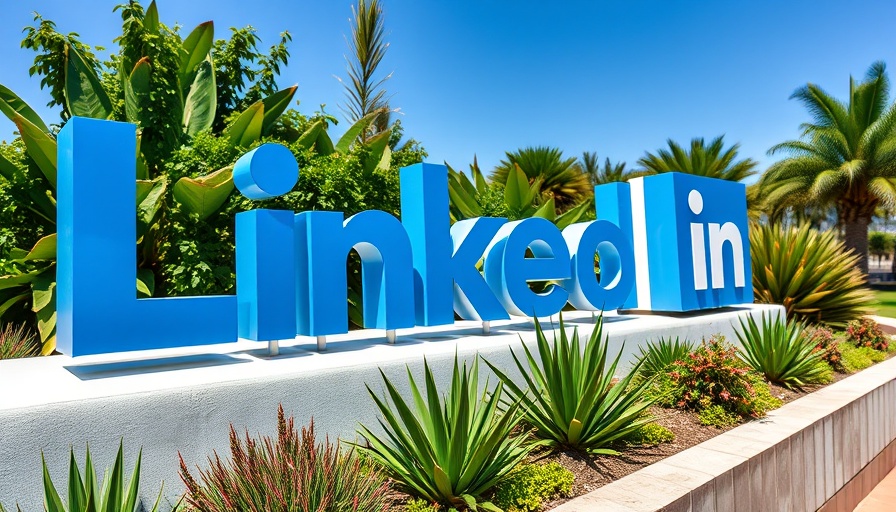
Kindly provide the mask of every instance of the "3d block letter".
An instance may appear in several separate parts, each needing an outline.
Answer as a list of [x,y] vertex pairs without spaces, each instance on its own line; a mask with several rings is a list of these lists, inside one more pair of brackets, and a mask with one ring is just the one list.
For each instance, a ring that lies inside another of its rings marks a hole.
[[136,299],[137,268],[136,263],[136,127],[131,124],[74,117],[68,121],[58,135],[57,349],[64,354],[73,356],[230,342],[237,339],[237,302],[234,296],[187,297]]

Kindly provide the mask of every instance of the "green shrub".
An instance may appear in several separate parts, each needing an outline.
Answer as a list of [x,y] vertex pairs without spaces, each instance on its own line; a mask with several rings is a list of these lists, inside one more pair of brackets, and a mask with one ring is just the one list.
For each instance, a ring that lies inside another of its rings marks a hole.
[[858,347],[869,347],[879,351],[886,352],[889,346],[889,336],[884,333],[876,322],[872,318],[864,317],[860,320],[854,320],[849,323],[846,332],[847,339]]
[[466,363],[462,367],[455,356],[451,385],[445,394],[439,392],[429,364],[424,361],[425,397],[408,369],[408,377],[412,398],[408,401],[381,371],[388,396],[381,398],[367,387],[383,418],[380,423],[386,434],[375,434],[363,424],[360,431],[369,444],[360,448],[381,465],[389,477],[393,478],[401,489],[412,496],[449,507],[492,510],[495,506],[482,498],[530,453],[533,447],[522,433],[515,432],[522,418],[519,401],[511,402],[502,412],[498,406],[504,401],[502,382],[489,391],[488,382],[480,395],[478,358],[468,370]]
[[646,344],[639,347],[640,355],[639,360],[640,364],[639,371],[639,375],[643,378],[650,378],[664,371],[677,361],[681,361],[689,355],[695,348],[694,344],[676,337],[673,341],[672,339],[661,338],[657,341],[648,341]]
[[512,351],[514,360],[528,387],[525,391],[495,365],[486,362],[504,384],[513,400],[521,402],[526,422],[535,427],[534,435],[543,440],[545,445],[554,448],[567,448],[595,454],[617,454],[609,446],[651,420],[643,414],[651,404],[644,396],[649,382],[633,383],[637,368],[615,383],[614,378],[622,351],[608,364],[608,339],[602,335],[603,317],[599,318],[585,347],[580,347],[578,330],[574,329],[572,337],[568,337],[561,315],[560,320],[559,338],[555,337],[553,346],[549,343],[540,323],[536,320],[536,337],[539,356],[538,361],[523,343],[527,365]]
[[776,314],[763,314],[759,325],[752,316],[740,320],[740,329],[735,330],[742,347],[740,357],[754,369],[762,374],[771,382],[791,388],[800,388],[807,384],[822,382],[829,368],[815,349],[815,345],[803,334],[804,324],[786,321]]
[[[138,501],[142,449],[138,456],[128,486],[124,481],[123,444],[121,442],[111,471],[105,470],[102,483],[97,481],[96,474],[89,448],[87,448],[83,479],[72,449],[70,456],[67,504],[63,502],[51,479],[43,454],[41,454],[43,475],[45,505],[47,512],[92,512],[96,511],[113,512],[134,512],[143,506]],[[162,494],[161,490],[150,512],[158,512]]]
[[722,405],[715,404],[698,411],[698,418],[701,424],[709,426],[714,426],[718,428],[722,428],[734,426],[741,422],[741,418],[739,415],[729,412]]
[[844,371],[839,341],[830,328],[823,326],[815,326],[807,329],[806,335],[811,343],[815,346],[814,350],[821,353],[821,358],[834,370],[840,372]]
[[842,355],[843,367],[846,372],[851,373],[862,370],[882,361],[886,358],[886,354],[870,347],[857,347],[849,343],[844,343],[842,346]]
[[494,503],[506,512],[536,512],[541,510],[542,502],[551,499],[556,496],[570,496],[574,479],[573,473],[556,462],[551,462],[546,464],[526,464],[522,465],[509,474],[497,487],[494,496]]
[[12,324],[7,324],[0,333],[0,360],[5,359],[21,358],[39,355],[41,346],[36,339],[33,333],[27,331],[24,323],[15,328]]
[[635,445],[657,445],[663,443],[668,443],[674,441],[675,435],[671,430],[657,423],[649,423],[644,425],[636,431],[626,436],[623,440],[626,444]]
[[[404,507],[405,512],[440,512],[442,508],[423,499],[412,499]],[[456,509],[452,508],[446,512],[456,512]]]
[[826,324],[837,327],[845,327],[847,322],[870,312],[874,297],[866,284],[865,277],[860,269],[858,256],[846,249],[833,231],[819,232],[806,225],[796,228],[790,228],[778,225],[754,224],[749,229],[753,284],[756,303],[784,304],[788,320],[806,321]]
[[189,509],[201,512],[230,512],[287,510],[299,512],[311,512],[323,510],[368,511],[384,511],[389,509],[389,485],[380,474],[364,466],[353,451],[341,451],[339,443],[316,442],[313,422],[299,433],[295,428],[293,418],[285,419],[282,405],[278,410],[278,434],[276,439],[265,436],[257,440],[250,438],[248,432],[242,441],[231,425],[230,436],[231,461],[224,463],[216,452],[208,470],[198,469],[198,482],[180,457],[180,473],[188,491],[183,498]]

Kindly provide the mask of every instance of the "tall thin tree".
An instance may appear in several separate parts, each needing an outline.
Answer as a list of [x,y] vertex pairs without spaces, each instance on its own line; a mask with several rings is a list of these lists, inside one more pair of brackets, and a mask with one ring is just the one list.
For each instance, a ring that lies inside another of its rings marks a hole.
[[377,112],[381,113],[372,121],[369,129],[360,134],[362,142],[379,131],[384,131],[389,125],[390,111],[384,83],[391,77],[391,73],[385,76],[378,76],[377,71],[390,44],[385,41],[384,18],[382,8],[378,0],[358,0],[358,4],[352,8],[354,18],[350,20],[351,36],[347,41],[351,55],[346,55],[348,80],[345,81],[337,77],[344,86],[347,101],[341,107],[348,121],[353,123],[368,115]]

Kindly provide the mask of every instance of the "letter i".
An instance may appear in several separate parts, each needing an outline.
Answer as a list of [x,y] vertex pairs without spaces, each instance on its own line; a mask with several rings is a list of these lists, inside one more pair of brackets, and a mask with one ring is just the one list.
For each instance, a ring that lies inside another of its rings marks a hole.
[[[694,282],[695,290],[704,290],[708,289],[708,283],[704,234],[704,225],[701,223],[690,223],[692,256],[694,277]],[[695,215],[699,215],[703,209],[703,199],[701,194],[697,190],[693,190],[689,193],[688,200],[688,204],[691,210]]]

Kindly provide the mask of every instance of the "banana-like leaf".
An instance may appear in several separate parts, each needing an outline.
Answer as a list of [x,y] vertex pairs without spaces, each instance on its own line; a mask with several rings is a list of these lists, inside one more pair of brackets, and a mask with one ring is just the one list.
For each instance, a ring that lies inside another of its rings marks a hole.
[[157,216],[164,201],[167,185],[162,179],[153,181],[138,180],[137,185],[137,237],[139,241],[156,220]]
[[524,172],[516,165],[513,171],[509,172],[505,185],[504,192],[505,203],[510,210],[515,211],[520,211],[527,205],[526,199],[529,188],[529,183]]
[[136,282],[138,297],[144,298],[153,296],[154,292],[155,277],[152,271],[146,268],[137,270],[137,282]]
[[20,274],[10,275],[0,277],[0,290],[3,290],[29,284],[33,282],[42,273],[42,269]]
[[264,118],[264,104],[260,101],[249,107],[237,117],[227,129],[225,133],[230,138],[232,147],[241,147],[246,148],[261,137]]
[[188,36],[184,41],[182,47],[180,65],[178,73],[180,81],[181,87],[186,88],[190,86],[193,82],[193,75],[197,66],[205,60],[213,46],[214,32],[214,25],[212,21],[208,21],[198,25]]
[[339,153],[348,153],[351,146],[368,127],[373,120],[381,112],[373,112],[363,117],[354,123],[340,138],[334,146],[335,151]]
[[317,153],[324,156],[332,154],[335,150],[331,139],[326,129],[323,129],[318,132],[317,138],[315,141],[315,146]]
[[173,192],[174,197],[186,210],[199,216],[201,221],[213,214],[225,203],[233,189],[232,166],[228,166],[202,177],[194,178],[183,177],[174,185]]
[[368,153],[363,162],[362,161],[362,166],[365,173],[369,173],[374,171],[380,162],[387,147],[391,133],[391,129],[382,132],[369,139],[367,143]]
[[22,260],[25,261],[48,260],[56,260],[57,234],[54,233],[43,237],[37,241],[33,247]]
[[155,0],[153,0],[147,9],[144,16],[143,24],[145,31],[154,34],[158,34],[160,26],[159,15]]
[[136,163],[137,161],[136,170],[136,178],[139,180],[147,180],[149,177],[149,170],[145,159],[141,151],[142,139],[142,133],[139,129],[137,133],[136,150]]
[[268,134],[275,123],[280,116],[288,107],[297,89],[297,85],[284,89],[273,94],[262,100],[264,107],[264,114],[262,128],[262,134]]
[[383,152],[381,159],[377,165],[377,169],[388,170],[391,166],[392,156],[392,152],[390,147],[387,144]]
[[142,57],[135,65],[130,74],[126,74],[122,73],[122,79],[125,101],[125,110],[127,121],[140,125],[141,106],[148,100],[150,91],[150,82],[152,67],[148,57]]
[[[184,103],[183,121],[185,132],[191,136],[211,128],[215,117],[217,94],[214,67],[210,55],[198,65],[193,82]],[[267,117],[267,109],[265,109],[265,117]]]
[[555,205],[553,197],[551,197],[533,213],[532,217],[540,217],[548,220],[553,222],[556,216]]
[[297,143],[306,150],[312,148],[317,140],[320,131],[325,129],[324,120],[317,120],[309,126],[303,134],[298,138]]
[[10,309],[20,303],[26,301],[32,297],[32,293],[30,289],[25,289],[21,293],[17,294],[6,300],[0,305],[0,318]]
[[579,221],[590,208],[594,208],[591,201],[585,201],[557,217],[554,220],[555,225],[561,230]]
[[112,113],[112,104],[94,69],[88,65],[81,54],[69,43],[65,48],[65,81],[64,94],[68,112],[72,115],[100,119],[108,119]]
[[38,330],[42,344],[41,354],[48,355],[55,351],[56,343],[56,271],[55,266],[51,266],[39,274],[32,283],[33,299],[33,310],[36,314]]
[[53,189],[55,190],[56,186],[57,164],[57,145],[55,140],[20,114],[15,117],[14,121],[25,144],[27,153],[38,167]]
[[15,114],[17,113],[45,132],[49,134],[49,129],[38,114],[23,100],[11,90],[0,84],[0,109],[11,121],[15,121]]

